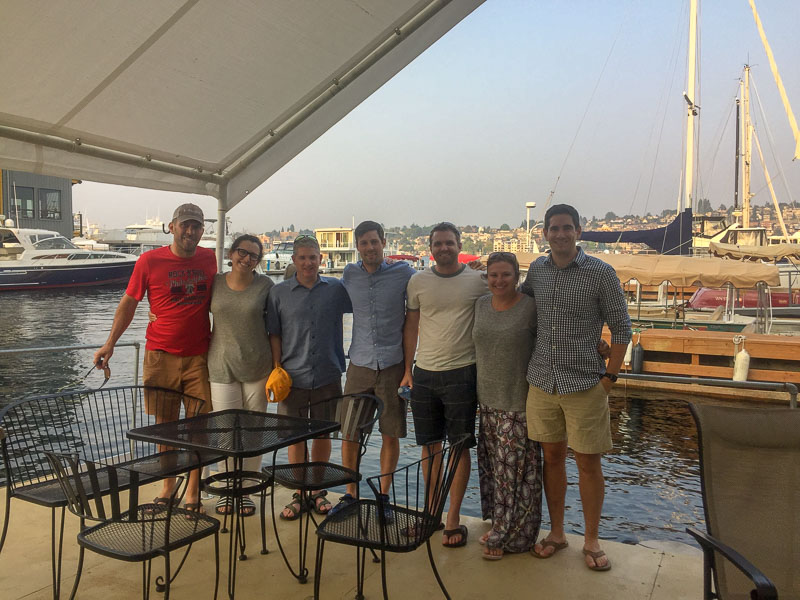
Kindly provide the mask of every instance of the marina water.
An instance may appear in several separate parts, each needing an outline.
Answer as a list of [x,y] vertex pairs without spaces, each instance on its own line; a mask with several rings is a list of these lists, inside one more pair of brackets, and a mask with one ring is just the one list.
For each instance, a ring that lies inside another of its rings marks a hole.
[[[612,398],[610,402],[614,450],[605,457],[606,495],[600,536],[624,542],[634,542],[656,539],[690,542],[685,526],[703,524],[696,431],[685,402],[667,397],[653,398]],[[0,313],[1,349],[32,347],[102,344],[108,335],[116,307],[124,291],[122,286],[28,292],[9,292],[2,295],[3,309]],[[91,366],[93,350],[75,350],[52,353],[24,354],[0,357],[0,406],[29,395],[52,393],[62,388],[98,387],[103,381],[102,371],[93,372],[82,384],[82,379]],[[568,489],[566,501],[566,526],[568,531],[582,533],[583,525],[574,460],[568,460]],[[129,385],[133,383],[134,348],[117,348],[111,361],[112,377],[107,386]],[[462,509],[465,514],[481,516],[476,457],[473,451],[472,475]],[[141,341],[143,353],[147,318],[147,301],[139,304],[134,320],[120,341]],[[421,452],[413,441],[413,423],[409,412],[409,436],[401,442],[401,464],[417,460]],[[372,447],[365,458],[362,470],[367,476],[377,474],[380,437],[376,431],[370,442]],[[352,317],[345,315],[345,351],[349,346]],[[545,503],[543,527],[549,526]],[[617,390],[622,393],[625,384],[619,383]],[[362,484],[362,493],[370,492]]]

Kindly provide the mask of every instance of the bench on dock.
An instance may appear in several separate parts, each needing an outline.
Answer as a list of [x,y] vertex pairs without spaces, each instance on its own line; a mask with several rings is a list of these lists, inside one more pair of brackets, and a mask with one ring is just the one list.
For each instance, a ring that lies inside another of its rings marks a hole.
[[[6,490],[3,526],[0,535],[0,552],[4,546],[10,517],[11,499],[16,498],[51,509],[54,598],[59,594],[64,517],[67,500],[45,453],[76,454],[83,460],[109,465],[122,466],[136,471],[142,484],[189,471],[217,461],[219,457],[196,452],[172,449],[145,442],[129,440],[126,435],[130,429],[156,423],[156,415],[168,415],[172,418],[191,417],[203,411],[204,401],[173,390],[144,386],[126,386],[105,389],[78,391],[28,398],[14,402],[0,410],[0,441]],[[108,493],[108,482],[90,485],[87,478],[86,489],[99,489],[101,493]],[[56,511],[61,508],[59,533],[57,537]],[[129,482],[119,481],[118,486],[124,490]]]

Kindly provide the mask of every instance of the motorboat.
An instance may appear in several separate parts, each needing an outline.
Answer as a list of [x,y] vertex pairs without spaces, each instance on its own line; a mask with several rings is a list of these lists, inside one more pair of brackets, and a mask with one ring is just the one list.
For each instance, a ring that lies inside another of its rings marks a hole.
[[15,228],[9,218],[0,229],[0,291],[104,285],[127,282],[131,276],[137,257],[127,254],[112,251],[80,248],[57,232],[47,230]]

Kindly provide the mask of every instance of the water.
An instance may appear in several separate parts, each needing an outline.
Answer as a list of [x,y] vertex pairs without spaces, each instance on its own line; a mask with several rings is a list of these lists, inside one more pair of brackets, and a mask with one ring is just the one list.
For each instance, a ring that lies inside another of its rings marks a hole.
[[[683,401],[668,397],[654,398],[648,394],[648,398],[612,398],[610,403],[614,449],[604,460],[606,494],[601,531],[602,537],[627,542],[657,539],[691,542],[685,527],[703,525],[696,432],[693,421]],[[102,344],[108,335],[116,306],[124,291],[122,286],[58,291],[8,292],[1,295],[3,309],[0,313],[1,349],[27,347]],[[82,378],[91,366],[93,349],[44,354],[29,354],[0,357],[0,406],[29,395],[51,393],[62,387],[80,387]],[[580,534],[583,526],[574,460],[568,459],[568,489],[566,501],[567,530]],[[134,348],[118,348],[111,361],[112,378],[107,385],[127,385],[133,383]],[[463,505],[464,514],[481,517],[476,460],[473,452],[472,476]],[[120,341],[144,341],[147,318],[147,302],[139,304],[133,321]],[[409,419],[409,437],[401,442],[401,464],[418,460],[420,451],[413,441],[413,424]],[[362,471],[368,474],[377,474],[380,436],[375,435],[369,444],[375,447],[365,458]],[[103,381],[102,372],[91,373],[83,385],[97,388]],[[350,345],[351,315],[345,315],[345,349]],[[545,506],[544,528],[548,524]]]

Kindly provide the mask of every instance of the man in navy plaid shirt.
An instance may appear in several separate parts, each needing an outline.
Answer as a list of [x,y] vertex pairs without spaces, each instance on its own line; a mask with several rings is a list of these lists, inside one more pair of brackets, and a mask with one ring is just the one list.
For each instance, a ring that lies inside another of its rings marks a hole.
[[[585,524],[583,551],[587,568],[604,572],[612,566],[599,545],[598,530],[604,496],[604,480],[601,462],[602,454],[612,448],[607,394],[616,381],[631,334],[631,326],[624,295],[614,269],[605,262],[587,255],[576,244],[581,232],[579,215],[571,205],[553,205],[544,216],[544,236],[551,249],[549,256],[538,258],[529,269],[522,291],[534,297],[537,305],[537,334],[536,345],[528,366],[527,377],[530,387],[526,407],[529,437],[541,443],[544,459],[544,486],[551,522],[550,534],[534,546],[533,553],[537,558],[548,558],[568,545],[564,531],[564,515],[567,480],[565,464],[568,444],[573,450],[579,473],[579,485]],[[611,351],[607,366],[597,350],[604,322],[611,330]]]

